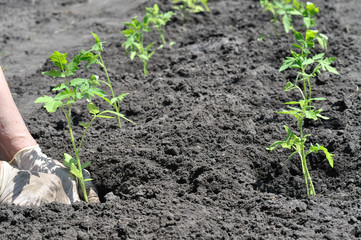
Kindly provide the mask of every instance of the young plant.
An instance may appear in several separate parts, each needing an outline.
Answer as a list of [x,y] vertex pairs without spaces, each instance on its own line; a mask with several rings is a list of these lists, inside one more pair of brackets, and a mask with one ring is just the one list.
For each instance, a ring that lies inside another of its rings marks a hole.
[[[172,11],[169,11],[164,13],[160,13],[159,10],[160,10],[158,4],[154,4],[154,5],[155,6],[146,8],[147,13],[149,14],[149,20],[147,20],[151,23],[158,33],[161,39],[162,43],[162,45],[158,48],[162,48],[164,44],[165,45],[167,44],[164,37],[164,28],[168,21],[169,22],[170,21],[172,16],[176,14]],[[175,42],[170,42],[170,45],[173,45],[174,43]]]
[[294,15],[301,15],[303,18],[304,26],[308,29],[309,29],[316,26],[315,18],[314,14],[315,15],[319,12],[319,8],[313,3],[311,2],[307,2],[305,7],[305,5],[301,2],[295,1],[293,3],[293,9],[291,10],[291,14]]
[[91,65],[96,64],[98,64],[104,70],[107,80],[108,81],[97,80],[102,83],[103,83],[109,87],[111,94],[112,99],[108,99],[105,95],[97,95],[100,97],[113,107],[114,111],[118,112],[117,119],[119,128],[121,128],[121,118],[125,118],[124,117],[120,112],[120,105],[124,98],[124,97],[128,95],[130,93],[123,93],[117,96],[115,95],[109,75],[106,67],[101,55],[104,50],[103,45],[106,42],[101,42],[99,38],[95,33],[91,32],[95,40],[95,43],[90,50],[86,51],[81,51],[81,54],[83,54],[83,59],[85,55],[89,60],[85,67],[87,70]]
[[327,49],[327,44],[328,40],[326,36],[315,31],[307,30],[305,37],[300,33],[294,30],[294,35],[298,43],[291,45],[299,51],[297,52],[291,51],[292,56],[285,59],[280,69],[280,72],[290,68],[298,70],[297,76],[294,82],[288,82],[283,91],[298,90],[302,98],[302,100],[286,102],[285,104],[290,105],[287,110],[282,110],[276,113],[290,115],[296,118],[298,124],[299,130],[298,134],[293,133],[291,129],[285,125],[284,127],[287,133],[285,140],[273,143],[267,150],[272,151],[280,146],[294,151],[288,159],[298,154],[301,160],[303,173],[306,185],[307,195],[310,196],[316,195],[310,174],[308,170],[306,158],[309,154],[323,151],[331,167],[333,167],[333,155],[324,147],[318,144],[310,144],[308,150],[306,150],[305,144],[310,134],[305,134],[303,127],[304,119],[310,119],[315,121],[319,118],[324,119],[329,119],[321,114],[322,109],[318,109],[312,105],[312,101],[322,101],[327,99],[321,97],[317,98],[312,98],[312,78],[321,74],[321,70],[333,73],[338,74],[337,70],[330,64],[337,59],[334,57],[325,57],[325,53],[320,53],[313,56],[310,50],[315,46],[315,41],[318,41],[322,49]]
[[[50,57],[51,60],[57,68],[56,70],[51,70],[43,73],[44,75],[48,75],[54,78],[59,78],[64,81],[51,89],[58,92],[55,97],[45,95],[36,99],[35,103],[43,103],[46,110],[50,113],[52,113],[59,109],[63,112],[67,123],[75,157],[74,159],[70,154],[64,153],[65,158],[64,165],[70,168],[70,171],[79,181],[82,196],[87,203],[88,199],[85,187],[85,181],[91,181],[91,179],[84,179],[82,170],[87,167],[91,163],[90,161],[83,163],[80,160],[79,154],[85,137],[88,130],[96,118],[113,118],[113,116],[119,116],[129,121],[122,115],[117,112],[108,110],[102,111],[99,110],[92,101],[92,99],[98,96],[105,97],[105,92],[99,88],[100,83],[98,76],[92,75],[90,79],[82,78],[74,78],[72,77],[79,68],[80,63],[83,61],[87,62],[86,67],[94,61],[94,56],[88,52],[83,51],[74,57],[72,61],[68,62],[67,57],[67,53],[60,53],[56,50]],[[79,124],[84,127],[83,133],[79,142],[77,142],[73,132],[71,110],[73,105],[81,101],[81,100],[85,100],[88,102],[87,109],[92,117],[88,123]]]
[[128,28],[120,32],[128,39],[121,46],[125,48],[127,55],[128,53],[132,61],[136,56],[143,62],[143,66],[144,76],[148,76],[147,63],[154,53],[154,50],[152,50],[152,46],[156,43],[153,42],[146,46],[144,46],[144,34],[151,31],[149,24],[149,14],[147,13],[144,17],[142,22],[138,20],[134,17],[131,22],[124,23]]
[[207,0],[173,0],[173,4],[176,4],[176,6],[173,6],[173,9],[178,10],[180,13],[183,19],[184,24],[189,18],[192,13],[198,13],[206,11],[210,12],[210,10],[207,4]]
[[315,4],[311,3],[312,2],[307,2],[306,6],[298,0],[260,0],[261,7],[265,9],[265,11],[270,11],[274,18],[270,21],[274,23],[276,36],[278,36],[278,22],[282,22],[285,32],[288,33],[292,30],[294,30],[292,23],[292,15],[298,15],[303,17],[304,26],[308,29],[312,27],[316,26],[315,19],[314,15],[318,13],[319,11]]
[[274,23],[275,33],[278,38],[278,22],[282,22],[286,33],[290,33],[288,32],[293,29],[292,25],[292,21],[291,12],[293,9],[293,5],[289,3],[293,0],[260,0],[261,7],[265,9],[265,11],[269,11],[273,14],[273,19],[270,21]]

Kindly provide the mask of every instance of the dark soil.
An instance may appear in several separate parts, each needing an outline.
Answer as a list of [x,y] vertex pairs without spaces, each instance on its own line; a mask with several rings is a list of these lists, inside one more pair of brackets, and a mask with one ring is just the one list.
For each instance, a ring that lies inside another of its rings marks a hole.
[[[51,68],[46,58],[54,51],[66,52],[73,56],[82,49],[89,48],[93,41],[89,31],[94,31],[106,42],[104,58],[117,93],[129,92],[122,105],[122,112],[138,124],[125,123],[120,131],[115,121],[97,121],[85,141],[82,158],[93,162],[89,168],[102,201],[98,204],[77,203],[67,206],[54,203],[39,207],[0,206],[0,239],[352,239],[361,238],[361,186],[360,115],[361,33],[360,18],[361,0],[319,0],[318,29],[329,37],[328,55],[339,58],[334,65],[341,75],[324,74],[314,82],[313,95],[327,97],[328,101],[317,104],[331,120],[306,121],[306,132],[312,134],[310,141],[324,145],[334,154],[335,168],[330,167],[323,153],[309,157],[309,167],[317,193],[316,197],[307,198],[300,160],[296,157],[284,164],[290,152],[281,150],[270,153],[265,150],[271,143],[285,137],[283,124],[295,127],[294,119],[273,112],[282,108],[282,102],[296,99],[296,93],[283,93],[283,86],[296,75],[293,71],[278,72],[282,59],[289,55],[290,44],[295,42],[292,34],[275,37],[270,14],[263,12],[256,0],[209,1],[210,14],[194,14],[185,26],[178,16],[167,26],[166,37],[177,44],[156,52],[149,64],[149,77],[143,77],[141,64],[126,57],[121,45],[124,40],[119,31],[123,29],[122,22],[143,14],[144,7],[152,5],[155,1],[99,1],[71,0],[47,1],[1,0],[0,5],[0,36],[1,62],[17,104],[31,132],[46,154],[55,159],[62,159],[63,153],[71,151],[66,125],[60,112],[49,114],[39,105],[32,103],[37,97],[51,93],[50,89],[58,82],[40,73]],[[89,117],[80,106],[74,110],[75,125]],[[161,0],[161,9],[171,10],[171,1]],[[92,66],[91,72],[106,77],[101,69]],[[271,35],[261,41],[256,40],[262,33]]]

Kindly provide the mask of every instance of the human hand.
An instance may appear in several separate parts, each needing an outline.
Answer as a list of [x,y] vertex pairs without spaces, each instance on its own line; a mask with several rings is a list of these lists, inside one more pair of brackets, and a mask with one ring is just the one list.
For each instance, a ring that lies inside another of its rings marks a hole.
[[71,204],[70,199],[64,191],[60,178],[55,175],[38,172],[32,172],[24,170],[20,170],[17,168],[4,161],[0,161],[0,204],[32,205],[39,205],[52,202],[57,202],[65,204]]
[[[79,194],[77,183],[75,177],[70,173],[69,169],[61,163],[56,160],[54,160],[43,154],[38,144],[31,147],[25,148],[15,154],[10,164],[15,166],[22,170],[28,170],[32,172],[38,172],[56,175],[61,180],[63,189],[71,202],[80,201]],[[95,188],[91,181],[87,181],[85,184],[88,195],[89,202],[100,202]],[[86,179],[90,177],[89,171],[83,170],[83,174]]]

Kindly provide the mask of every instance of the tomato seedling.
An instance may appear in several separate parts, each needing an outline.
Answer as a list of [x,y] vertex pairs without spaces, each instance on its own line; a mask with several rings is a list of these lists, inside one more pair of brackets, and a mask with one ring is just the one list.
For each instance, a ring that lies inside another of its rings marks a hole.
[[[131,121],[118,112],[108,110],[102,111],[92,102],[92,98],[99,96],[103,98],[107,95],[102,89],[98,88],[100,84],[98,76],[92,75],[90,79],[82,78],[74,78],[72,77],[79,68],[80,63],[84,61],[87,62],[86,67],[94,63],[94,62],[97,57],[88,51],[82,51],[74,57],[72,61],[68,62],[67,57],[67,53],[60,53],[56,51],[50,56],[50,60],[53,62],[57,69],[43,72],[44,75],[48,75],[54,78],[59,78],[64,81],[51,89],[58,92],[55,97],[45,95],[36,99],[34,103],[40,103],[44,104],[44,108],[51,114],[60,108],[66,119],[73,148],[75,156],[75,159],[69,154],[65,153],[64,165],[70,168],[70,171],[79,181],[82,196],[87,203],[88,199],[85,187],[85,181],[90,181],[93,179],[84,179],[82,169],[86,168],[92,162],[81,163],[79,155],[84,139],[88,130],[96,118],[113,118],[113,116],[118,116],[128,121]],[[71,110],[73,105],[84,99],[88,102],[87,109],[92,117],[88,123],[81,123],[80,125],[84,127],[83,133],[79,142],[77,142],[73,132]]]
[[291,57],[286,57],[279,71],[283,71],[290,68],[298,70],[297,76],[294,82],[288,82],[284,89],[285,92],[295,89],[299,91],[302,99],[298,101],[294,101],[286,102],[287,105],[298,105],[299,107],[289,106],[287,110],[278,111],[277,113],[290,115],[296,118],[299,128],[299,132],[297,136],[286,124],[284,127],[287,133],[287,137],[282,141],[277,141],[270,146],[267,150],[272,151],[280,146],[295,151],[289,156],[288,160],[296,154],[300,156],[308,196],[314,196],[315,192],[311,177],[308,170],[306,158],[310,153],[316,153],[319,151],[323,151],[331,167],[333,167],[333,155],[324,147],[318,144],[311,144],[306,152],[305,144],[310,134],[304,135],[303,123],[305,118],[310,119],[315,121],[319,118],[324,119],[329,119],[321,114],[322,109],[318,109],[312,105],[312,101],[322,101],[327,99],[322,97],[316,98],[312,98],[312,78],[321,75],[321,71],[327,71],[334,74],[338,74],[337,70],[330,64],[337,59],[334,57],[325,57],[325,53],[320,53],[312,56],[311,50],[315,45],[316,40],[323,49],[327,49],[328,38],[324,35],[318,33],[318,31],[307,30],[305,36],[294,30],[294,35],[298,43],[291,45],[299,51],[297,52],[291,50]]
[[173,4],[175,4],[175,6],[173,6],[173,9],[178,10],[180,13],[183,19],[183,23],[185,23],[189,18],[192,13],[198,13],[206,11],[210,12],[210,10],[207,4],[207,0],[173,0]]
[[266,11],[270,11],[272,13],[273,17],[274,18],[270,21],[274,23],[275,33],[277,37],[278,35],[278,22],[282,22],[284,27],[285,32],[287,33],[293,28],[292,25],[292,20],[291,13],[290,13],[293,8],[293,5],[289,3],[293,0],[278,0],[280,1],[274,0],[260,0],[261,7]]
[[[160,10],[158,4],[154,4],[154,6],[145,8],[148,14],[149,20],[147,20],[151,23],[158,33],[161,39],[162,43],[162,45],[158,48],[162,48],[164,44],[165,45],[167,44],[164,37],[164,28],[168,21],[169,22],[170,21],[172,16],[176,14],[172,11],[169,11],[164,13],[160,13],[159,10]],[[170,42],[170,45],[173,45],[174,43],[175,42]]]
[[131,22],[126,22],[124,23],[128,28],[121,32],[127,39],[122,45],[125,49],[127,54],[129,54],[131,61],[137,56],[143,63],[143,71],[145,76],[148,76],[147,63],[154,53],[155,51],[151,49],[155,42],[153,42],[146,46],[144,46],[144,37],[145,33],[152,31],[149,26],[149,15],[148,13],[144,16],[143,21],[137,20],[135,16]]
[[314,3],[308,2],[307,1],[306,6],[298,0],[260,0],[261,7],[266,11],[270,11],[273,16],[272,22],[274,23],[275,31],[276,36],[278,36],[278,22],[282,22],[285,32],[288,33],[292,30],[294,30],[292,23],[293,22],[292,17],[294,15],[298,15],[303,17],[304,26],[308,29],[312,27],[316,26],[314,14],[318,14],[319,10]]
[[120,113],[120,105],[124,98],[124,97],[128,95],[130,93],[123,93],[117,96],[115,95],[106,66],[103,60],[101,55],[104,50],[103,45],[106,42],[101,42],[99,38],[95,33],[91,32],[95,40],[95,43],[90,50],[86,51],[81,51],[81,53],[89,59],[89,60],[85,67],[87,70],[91,65],[96,64],[98,64],[104,70],[107,80],[108,81],[97,80],[102,83],[103,83],[109,87],[111,94],[112,99],[108,99],[105,95],[97,95],[100,97],[113,107],[114,111],[118,112],[117,119],[119,128],[121,128],[121,120],[124,116]]

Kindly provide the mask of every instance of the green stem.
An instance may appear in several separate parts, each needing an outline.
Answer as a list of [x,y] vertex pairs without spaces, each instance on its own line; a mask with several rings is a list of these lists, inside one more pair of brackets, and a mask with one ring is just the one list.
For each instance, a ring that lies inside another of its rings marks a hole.
[[[106,75],[107,81],[108,81],[108,85],[110,89],[112,96],[112,98],[115,98],[115,96],[111,83],[107,69],[105,66],[105,65],[100,53],[99,52],[99,57],[101,62],[101,66],[102,66]],[[118,101],[117,101],[113,104],[113,108],[118,114],[120,110],[120,107],[118,105]],[[121,128],[121,121],[119,116],[117,116],[117,119],[119,128]]]
[[143,60],[143,65],[144,75],[147,76],[148,75],[147,66],[147,61]]
[[96,116],[94,116],[90,122],[89,122],[84,131],[82,136],[81,140],[77,149],[78,152],[80,152],[80,149],[82,145],[84,139],[87,131],[90,127],[92,123],[96,118]]
[[72,129],[71,124],[71,108],[72,104],[69,104],[68,107],[68,112],[67,114],[63,107],[61,107],[65,116],[67,120],[69,131],[72,143],[76,158],[78,166],[79,171],[80,169],[81,178],[79,178],[79,182],[83,193],[84,200],[88,203],[88,199],[84,183],[83,175],[81,169],[81,164],[79,156],[79,152],[76,146],[75,140]]
[[163,45],[166,45],[166,43],[162,30],[159,30],[160,37],[163,43]]
[[300,146],[298,151],[301,159],[302,166],[302,170],[304,175],[307,192],[307,196],[314,196],[315,194],[315,192],[311,177],[308,170],[306,158],[304,143],[303,128],[303,114],[299,120],[300,136],[302,142],[299,144]]

